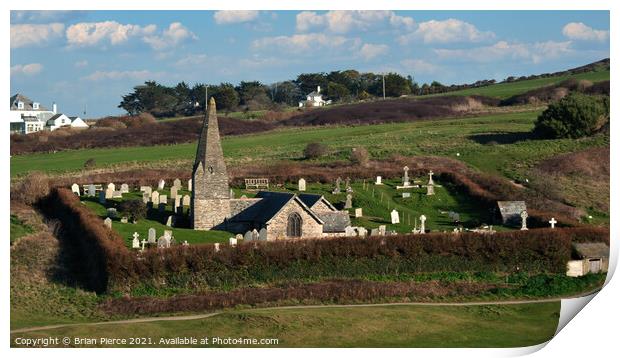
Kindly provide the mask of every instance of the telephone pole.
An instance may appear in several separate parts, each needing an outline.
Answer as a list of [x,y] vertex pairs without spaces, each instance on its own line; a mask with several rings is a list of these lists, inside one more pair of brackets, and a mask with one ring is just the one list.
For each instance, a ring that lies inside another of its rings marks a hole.
[[385,73],[382,73],[382,80],[383,96],[384,101],[386,97],[385,94]]

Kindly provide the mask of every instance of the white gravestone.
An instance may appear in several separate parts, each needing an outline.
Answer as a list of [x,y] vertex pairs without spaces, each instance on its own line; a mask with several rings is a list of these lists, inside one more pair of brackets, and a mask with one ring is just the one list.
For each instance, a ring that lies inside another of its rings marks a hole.
[[298,181],[298,191],[306,191],[306,182],[304,178],[300,178]]
[[109,189],[111,189],[111,191],[115,191],[116,189],[116,187],[114,183],[109,183],[107,187]]
[[80,196],[80,189],[78,184],[74,183],[75,184],[72,184],[71,188],[73,193],[79,196]]
[[156,191],[154,191],[151,195],[151,202],[152,202],[154,206],[159,204],[159,193]]
[[363,215],[363,213],[362,208],[356,208],[355,211],[355,216],[356,218],[364,216]]
[[132,243],[132,247],[133,249],[137,249],[140,248],[140,244],[139,235],[137,232],[134,232],[133,237]]
[[219,252],[220,250],[220,245],[219,243],[215,243],[214,246],[214,250],[215,252]]
[[149,186],[141,186],[140,191],[144,192],[142,193],[147,193],[149,196],[152,192],[152,188]]
[[229,238],[229,245],[233,246],[233,247],[237,245],[237,239],[233,237]]
[[402,198],[409,198],[411,197],[411,193],[409,192],[403,192],[402,194]]
[[527,222],[528,214],[526,210],[522,211],[520,215],[522,220],[521,230],[528,230],[527,226]]
[[165,181],[162,179],[160,179],[158,183],[158,190],[163,190],[165,186]]
[[252,233],[251,231],[247,231],[244,235],[244,240],[245,242],[252,241]]
[[172,216],[168,216],[166,223],[166,226],[171,227],[172,227]]
[[167,199],[167,195],[163,194],[162,194],[160,195],[159,196],[159,203],[162,204],[167,205],[168,201]]
[[357,236],[357,232],[356,231],[353,227],[349,226],[345,227],[345,236],[349,237],[353,237]]
[[191,199],[189,195],[184,195],[182,199],[182,205],[185,206],[190,206],[190,201]]
[[88,196],[92,197],[96,196],[96,189],[95,185],[91,184],[88,187]]
[[420,233],[423,234],[425,233],[425,223],[427,219],[425,215],[421,215],[419,218],[421,224],[420,229]]
[[148,203],[150,200],[150,194],[146,192],[144,192],[142,196],[142,200],[144,204]]
[[121,190],[120,188],[121,193],[129,193],[129,188],[128,184],[124,183],[121,186]]
[[352,196],[349,192],[349,194],[347,194],[344,208],[347,209],[353,208],[352,207]]
[[111,229],[112,227],[112,220],[110,218],[106,218],[104,221],[104,225],[108,228]]
[[241,240],[245,239],[244,238],[244,236],[240,234],[236,234],[235,237],[238,241]]
[[404,173],[403,178],[403,186],[408,186],[410,185],[408,173],[409,169],[408,165],[403,168]]
[[178,195],[178,187],[174,186],[170,188],[170,197],[171,199],[175,199]]
[[262,241],[267,241],[268,233],[266,228],[262,228],[259,232],[259,240]]
[[400,223],[400,220],[398,211],[394,210],[392,210],[391,215],[391,222],[392,224],[396,224]]
[[382,178],[381,176],[377,176],[376,179],[375,185],[382,185]]
[[550,224],[552,229],[554,229],[555,228],[555,224],[557,224],[557,222],[555,218],[551,218],[550,222],[549,220],[549,224]]
[[108,187],[105,191],[105,198],[108,199],[109,199],[113,198],[114,194],[114,190]]
[[428,174],[429,174],[429,178],[428,185],[434,185],[433,176],[434,173],[431,169]]
[[363,227],[359,227],[358,226],[357,231],[359,237],[363,237],[367,236],[367,230]]
[[142,246],[141,244],[141,251],[144,251],[145,247],[145,246],[147,242],[144,238],[141,242]]
[[384,236],[386,233],[386,225],[380,225],[378,229],[378,231],[379,235]]
[[181,190],[182,188],[181,180],[177,178],[173,181],[173,185]]
[[156,242],[157,237],[156,236],[156,229],[154,228],[149,228],[148,233],[148,243],[151,244],[155,244]]
[[193,188],[192,183],[192,179],[189,179],[188,182],[188,191],[192,191]]

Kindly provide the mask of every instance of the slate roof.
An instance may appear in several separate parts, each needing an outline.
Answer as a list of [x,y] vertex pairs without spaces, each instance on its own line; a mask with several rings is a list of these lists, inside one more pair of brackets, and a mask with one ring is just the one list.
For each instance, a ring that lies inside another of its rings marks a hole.
[[350,218],[348,212],[344,211],[338,211],[334,212],[326,212],[318,213],[319,218],[323,221],[323,232],[330,233],[340,232],[344,232],[346,227],[351,226]]
[[497,203],[503,223],[507,223],[520,224],[521,220],[520,215],[522,211],[526,211],[526,205],[524,201],[497,201]]
[[314,97],[321,96],[323,95],[318,92],[314,91],[310,93],[306,96],[308,96]]
[[303,201],[309,208],[311,208],[317,203],[322,200],[323,200],[325,204],[333,210],[336,211],[336,208],[324,198],[324,196],[316,194],[309,194],[303,193],[305,194],[298,194],[299,199]]
[[[32,105],[35,102],[33,101],[27,97],[18,93],[11,97],[10,98],[10,110],[38,111],[48,111],[48,109],[47,109],[40,104],[38,109],[34,109]],[[24,108],[22,109],[18,109],[18,105],[16,104],[20,101],[24,103]]]
[[231,220],[238,221],[253,222],[262,224],[267,223],[274,217],[292,200],[297,200],[302,207],[312,216],[318,221],[322,223],[322,222],[318,215],[311,210],[302,200],[292,193],[259,191],[254,198],[261,199],[254,204],[246,208],[237,213]]
[[604,243],[574,243],[573,247],[575,251],[580,258],[609,258],[609,247]]

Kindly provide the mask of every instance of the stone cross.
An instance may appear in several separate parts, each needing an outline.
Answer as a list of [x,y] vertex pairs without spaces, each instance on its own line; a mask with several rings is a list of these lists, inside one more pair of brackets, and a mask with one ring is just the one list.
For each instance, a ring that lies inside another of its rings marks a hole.
[[188,244],[187,240],[186,240],[181,244],[186,247],[189,246],[189,242]]
[[409,180],[408,171],[410,170],[408,166],[404,166],[406,167],[403,167],[404,174],[403,177],[403,186],[409,186],[410,184]]
[[429,180],[428,185],[434,185],[433,176],[434,173],[431,169],[428,174],[429,174]]
[[527,221],[528,215],[527,211],[523,210],[520,215],[522,220],[521,226],[521,230],[528,230],[527,225]]
[[391,222],[392,224],[396,224],[400,223],[400,219],[398,211],[394,209],[391,213]]
[[140,244],[139,235],[136,231],[132,236],[133,236],[132,247],[133,248],[135,249],[140,248]]
[[298,191],[305,191],[306,189],[306,182],[304,178],[300,178],[298,181]]
[[145,247],[145,246],[147,242],[144,238],[141,242],[142,245],[141,250],[144,251]]
[[375,185],[382,185],[382,177],[380,176],[376,176],[376,180]]
[[551,218],[551,221],[550,219],[549,224],[551,224],[551,228],[553,229],[555,228],[555,224],[557,224],[557,222],[555,218]]
[[341,191],[341,182],[342,180],[339,176],[336,181],[336,184],[333,192],[331,193],[335,194],[339,194]]
[[344,208],[347,209],[353,208],[352,207],[352,196],[351,194],[347,194]]
[[78,184],[74,183],[71,187],[73,193],[79,196],[80,196],[80,189]]
[[420,228],[420,233],[423,234],[425,233],[425,222],[427,219],[425,215],[422,215],[419,217],[421,225]]
[[350,179],[348,176],[345,180],[345,188],[349,188],[350,186]]

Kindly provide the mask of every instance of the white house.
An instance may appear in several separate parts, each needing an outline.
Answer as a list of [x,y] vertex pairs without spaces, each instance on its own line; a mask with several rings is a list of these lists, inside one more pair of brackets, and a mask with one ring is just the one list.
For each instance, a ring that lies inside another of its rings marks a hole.
[[323,106],[331,104],[331,100],[325,100],[322,98],[323,96],[320,92],[322,91],[321,90],[320,86],[317,86],[317,90],[310,93],[306,96],[306,101],[300,101],[299,103],[299,107],[316,107]]
[[70,121],[71,119],[71,127],[74,128],[88,128],[89,126],[85,121],[78,116],[69,117]]
[[[55,110],[51,111],[42,106],[39,102],[32,101],[31,99],[18,93],[10,98],[10,129],[11,133],[20,133],[27,134],[39,131],[44,129],[46,120],[55,114]],[[56,107],[54,103],[54,109]]]

